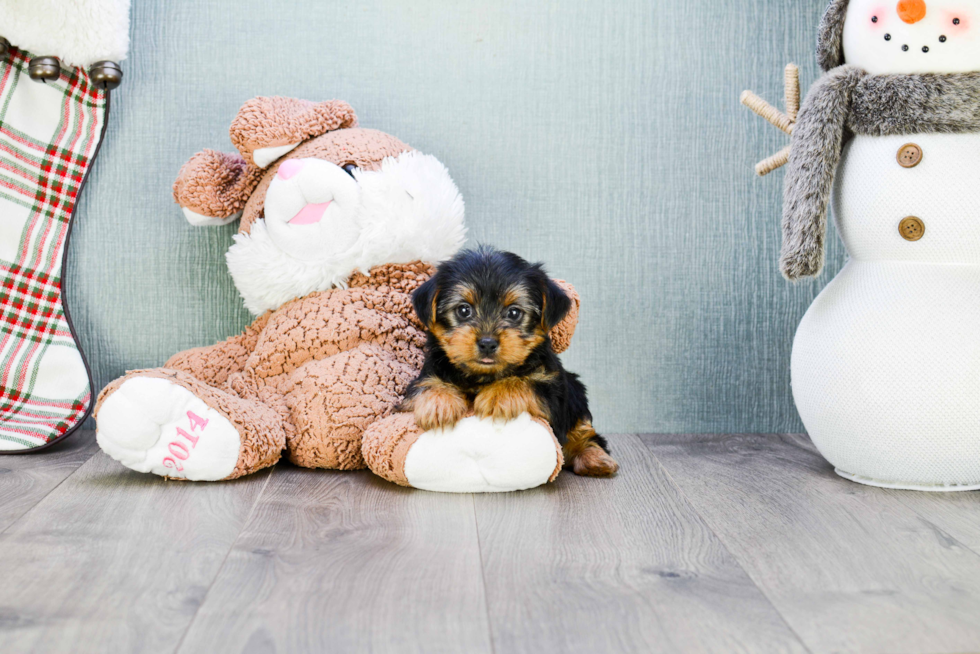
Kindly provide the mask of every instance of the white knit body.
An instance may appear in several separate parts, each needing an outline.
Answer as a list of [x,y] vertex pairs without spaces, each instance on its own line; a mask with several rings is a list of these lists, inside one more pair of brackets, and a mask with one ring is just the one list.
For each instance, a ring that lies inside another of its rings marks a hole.
[[[876,137],[856,136],[845,148],[834,187],[833,214],[851,259],[810,306],[795,335],[791,368],[794,399],[811,440],[842,476],[873,485],[934,490],[963,490],[980,487],[980,133]],[[912,169],[900,166],[896,153],[909,142],[922,148],[922,161]],[[900,236],[899,222],[912,215],[926,227],[922,238],[912,242]]]

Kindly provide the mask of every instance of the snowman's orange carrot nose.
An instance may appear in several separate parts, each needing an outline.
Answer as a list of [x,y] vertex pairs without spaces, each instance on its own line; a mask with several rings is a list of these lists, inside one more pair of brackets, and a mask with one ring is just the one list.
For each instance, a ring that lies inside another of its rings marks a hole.
[[909,24],[913,24],[918,22],[925,18],[927,11],[927,7],[924,0],[900,0],[897,5],[897,12],[902,21]]

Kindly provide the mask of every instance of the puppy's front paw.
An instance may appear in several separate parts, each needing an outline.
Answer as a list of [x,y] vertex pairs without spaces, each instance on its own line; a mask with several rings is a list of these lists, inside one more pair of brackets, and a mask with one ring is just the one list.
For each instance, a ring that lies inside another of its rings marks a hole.
[[446,427],[452,427],[468,413],[468,406],[465,397],[456,390],[449,387],[441,386],[426,389],[410,400],[417,426],[424,431]]
[[483,388],[476,397],[474,403],[474,409],[477,416],[481,418],[489,417],[501,420],[511,420],[525,412],[534,417],[545,418],[533,389],[524,380],[516,378],[505,378]]

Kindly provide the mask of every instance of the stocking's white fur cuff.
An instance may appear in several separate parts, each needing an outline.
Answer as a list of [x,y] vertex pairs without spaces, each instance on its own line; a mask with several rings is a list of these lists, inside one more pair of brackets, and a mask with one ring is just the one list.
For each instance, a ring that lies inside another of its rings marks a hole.
[[19,48],[38,56],[58,56],[65,65],[87,67],[96,61],[107,60],[118,62],[126,58],[129,46],[129,0],[0,0],[0,35]]

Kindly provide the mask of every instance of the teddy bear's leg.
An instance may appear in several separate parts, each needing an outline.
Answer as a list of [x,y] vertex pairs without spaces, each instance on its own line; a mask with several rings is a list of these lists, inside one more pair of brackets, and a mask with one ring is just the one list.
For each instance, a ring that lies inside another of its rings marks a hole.
[[175,354],[163,364],[163,368],[185,372],[211,386],[218,387],[225,387],[230,376],[243,371],[247,360],[253,351],[259,338],[269,319],[268,313],[259,317],[241,333],[213,345],[189,349]]
[[243,399],[222,390],[211,387],[185,372],[167,369],[134,371],[110,384],[101,392],[95,411],[98,444],[110,456],[131,469],[173,478],[196,480],[232,479],[272,465],[278,460],[285,445],[285,434],[280,417],[270,408],[258,402]]
[[408,385],[417,374],[417,369],[398,359],[394,353],[374,343],[364,343],[356,348],[303,366],[292,375],[286,398],[296,433],[288,438],[287,447],[289,459],[299,466],[338,469],[358,469],[366,467],[361,450],[361,438],[365,429],[374,422],[391,414],[400,402]]
[[510,421],[495,421],[489,418],[466,417],[451,428],[423,431],[417,426],[412,413],[398,413],[372,424],[364,433],[362,449],[364,458],[372,472],[396,484],[440,492],[504,492],[532,488],[554,480],[562,468],[563,461],[561,448],[548,424],[525,413]]

